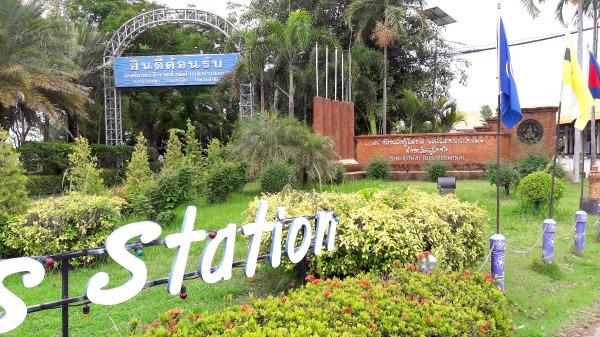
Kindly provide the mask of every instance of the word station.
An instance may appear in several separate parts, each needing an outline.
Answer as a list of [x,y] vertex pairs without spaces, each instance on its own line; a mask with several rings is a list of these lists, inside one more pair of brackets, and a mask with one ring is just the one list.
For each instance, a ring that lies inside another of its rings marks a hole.
[[[192,243],[203,241],[210,237],[199,259],[197,274],[207,283],[215,283],[221,280],[231,280],[236,236],[238,232],[251,237],[246,261],[244,261],[246,277],[253,277],[256,270],[263,233],[270,233],[272,238],[268,259],[271,266],[277,268],[281,263],[284,224],[290,223],[285,245],[285,253],[293,264],[303,260],[312,246],[315,255],[320,255],[324,246],[330,251],[334,249],[337,221],[333,212],[318,212],[316,216],[285,219],[285,207],[279,207],[276,212],[277,221],[266,222],[268,203],[262,199],[258,205],[255,222],[238,227],[233,223],[215,232],[194,229],[197,211],[195,206],[189,206],[185,213],[181,233],[168,235],[163,242],[167,247],[177,249],[167,284],[168,293],[175,296],[181,291],[187,262]],[[147,244],[158,238],[162,231],[160,225],[149,220],[126,225],[117,229],[109,235],[106,241],[105,252],[118,264],[129,271],[131,275],[130,279],[120,286],[110,289],[104,289],[109,283],[109,275],[103,271],[91,276],[84,291],[84,295],[91,303],[103,305],[116,305],[129,300],[137,295],[145,287],[148,273],[146,264],[126,248],[128,241],[138,237],[142,243]],[[27,289],[39,286],[45,276],[44,266],[38,259],[29,257],[20,257],[0,261],[0,306],[6,311],[0,314],[0,333],[9,332],[22,324],[27,315],[27,307],[22,300],[3,285],[4,279],[13,274],[23,273],[22,282]],[[213,260],[221,243],[224,244],[223,256],[218,266],[213,268]],[[316,220],[314,239],[309,218]],[[300,245],[296,245],[302,230]]]

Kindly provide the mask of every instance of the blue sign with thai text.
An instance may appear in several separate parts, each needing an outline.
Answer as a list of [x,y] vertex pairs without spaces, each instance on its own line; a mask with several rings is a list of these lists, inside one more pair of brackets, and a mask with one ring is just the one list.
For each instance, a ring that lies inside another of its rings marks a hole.
[[241,57],[237,52],[228,54],[208,54],[186,55],[143,56],[127,57],[115,57],[114,70],[115,87],[147,87],[170,86],[183,86],[214,85],[218,83],[222,77],[233,70]]

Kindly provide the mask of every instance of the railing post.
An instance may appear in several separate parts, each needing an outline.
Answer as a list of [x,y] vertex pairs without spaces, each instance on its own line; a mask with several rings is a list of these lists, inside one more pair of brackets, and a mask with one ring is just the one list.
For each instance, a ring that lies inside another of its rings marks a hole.
[[[69,299],[69,284],[68,286],[69,280],[69,259],[65,259],[61,261],[61,268],[62,290],[62,299]],[[68,304],[62,304],[62,337],[69,337],[69,313]]]

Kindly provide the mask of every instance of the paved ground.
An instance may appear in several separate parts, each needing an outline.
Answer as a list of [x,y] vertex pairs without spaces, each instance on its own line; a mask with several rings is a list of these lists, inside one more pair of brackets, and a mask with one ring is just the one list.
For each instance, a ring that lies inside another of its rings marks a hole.
[[600,310],[598,310],[595,315],[591,317],[589,322],[586,323],[581,326],[568,330],[559,335],[561,337],[600,337]]

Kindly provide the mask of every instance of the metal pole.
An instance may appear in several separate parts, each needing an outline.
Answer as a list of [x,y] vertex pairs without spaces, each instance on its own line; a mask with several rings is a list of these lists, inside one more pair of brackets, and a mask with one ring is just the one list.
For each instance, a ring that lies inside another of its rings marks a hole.
[[342,81],[341,88],[341,100],[344,101],[345,101],[344,80],[344,54],[342,50],[341,61],[341,83]]
[[[62,290],[62,299],[66,299],[69,298],[69,289],[68,291],[69,285],[69,259],[64,259],[66,260],[61,261],[61,268]],[[62,307],[62,337],[69,337],[69,315],[68,304],[64,303],[61,307]]]
[[328,45],[326,45],[325,58],[326,67],[325,68],[325,98],[328,98]]
[[[552,180],[551,184],[550,201],[548,213],[548,218],[553,220],[554,208],[554,197],[555,187],[556,169],[558,152],[559,138],[559,132],[561,113],[561,109],[562,101],[560,101],[558,109],[558,114],[556,122],[555,131],[555,143],[553,163]],[[561,95],[562,98],[562,93]],[[561,91],[562,92],[562,88]]]
[[500,224],[500,178],[499,180],[500,174],[500,130],[501,126],[500,109],[500,95],[498,95],[498,114],[497,119],[498,117],[496,140],[497,140],[496,155],[496,234],[499,234]]
[[338,77],[337,73],[338,67],[338,50],[336,46],[335,51],[335,67],[334,74],[335,78],[334,83],[334,100],[337,100],[337,88],[338,86],[337,81]]
[[318,98],[319,94],[319,85],[318,66],[318,43],[316,43],[315,46],[315,70],[316,88],[316,95]]
[[579,167],[580,179],[580,209],[582,208],[583,204],[583,192],[584,188],[585,172],[585,167],[584,169],[585,163],[585,148],[584,144],[585,144],[584,140],[585,134],[585,129],[580,131],[580,145],[581,143],[580,152],[580,157],[581,157],[578,163]]

